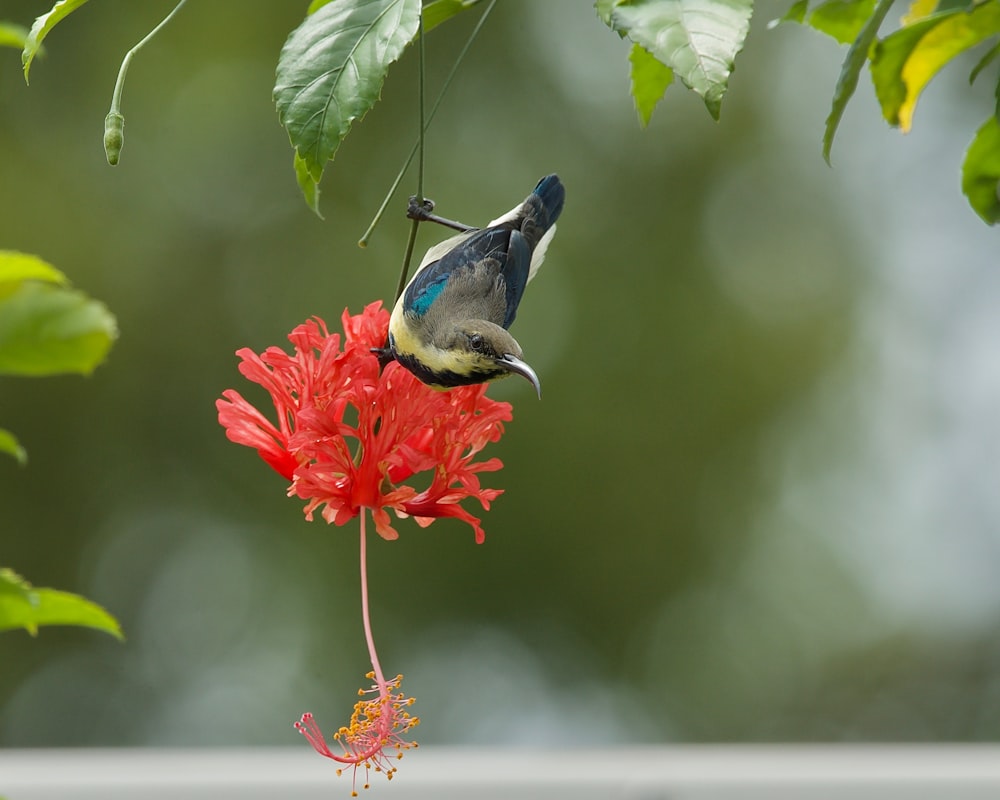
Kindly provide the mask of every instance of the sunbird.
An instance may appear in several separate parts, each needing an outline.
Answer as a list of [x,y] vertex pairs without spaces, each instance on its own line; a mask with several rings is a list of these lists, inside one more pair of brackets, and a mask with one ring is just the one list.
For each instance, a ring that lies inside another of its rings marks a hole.
[[565,189],[557,175],[543,177],[529,196],[509,212],[490,222],[486,228],[470,228],[424,212],[419,218],[441,222],[464,231],[430,248],[396,303],[391,315],[385,359],[395,359],[423,382],[438,389],[487,382],[515,373],[529,380],[540,397],[540,382],[535,372],[522,358],[522,348],[508,331],[514,319],[525,288],[539,268],[556,230],[556,223],[564,205]]

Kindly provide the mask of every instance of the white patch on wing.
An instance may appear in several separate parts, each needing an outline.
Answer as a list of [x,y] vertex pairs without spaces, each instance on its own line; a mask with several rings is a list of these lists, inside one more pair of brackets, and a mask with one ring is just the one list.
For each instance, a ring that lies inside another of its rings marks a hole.
[[555,234],[557,225],[553,224],[545,233],[539,241],[532,254],[528,277],[528,282],[530,282],[540,268],[545,256],[547,249]]

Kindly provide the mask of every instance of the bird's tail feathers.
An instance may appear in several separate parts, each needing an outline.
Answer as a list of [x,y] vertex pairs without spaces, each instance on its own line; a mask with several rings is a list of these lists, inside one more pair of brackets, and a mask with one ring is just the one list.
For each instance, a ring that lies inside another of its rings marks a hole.
[[554,225],[562,211],[565,197],[565,189],[557,175],[553,174],[542,178],[536,186],[531,195],[506,213],[488,223],[487,228],[508,223],[515,223],[526,220],[539,229],[536,238],[541,236]]
[[[543,230],[548,230],[558,219],[563,209],[565,194],[565,188],[556,174],[551,174],[541,179],[530,196],[525,202],[525,206],[530,206],[535,217],[535,221]],[[529,210],[525,208],[526,215]]]

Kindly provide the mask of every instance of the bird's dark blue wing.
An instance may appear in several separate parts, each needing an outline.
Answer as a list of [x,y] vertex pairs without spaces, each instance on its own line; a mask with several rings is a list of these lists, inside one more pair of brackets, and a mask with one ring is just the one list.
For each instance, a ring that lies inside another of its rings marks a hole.
[[441,261],[438,261],[417,273],[406,288],[404,296],[404,310],[419,316],[424,315],[444,289],[450,273],[441,269]]
[[502,266],[502,270],[506,284],[506,315],[502,327],[507,328],[514,322],[517,310],[529,277],[531,260],[531,248],[521,232],[516,230],[511,232],[505,262]]
[[524,291],[530,269],[531,252],[528,243],[519,231],[511,231],[508,226],[497,226],[476,232],[449,251],[437,261],[426,266],[415,275],[405,292],[404,303],[406,310],[419,316],[426,313],[446,288],[450,280],[460,274],[470,278],[469,272],[476,274],[476,282],[482,282],[484,295],[499,273],[504,275],[506,310],[502,325],[506,328],[513,322],[518,304]]

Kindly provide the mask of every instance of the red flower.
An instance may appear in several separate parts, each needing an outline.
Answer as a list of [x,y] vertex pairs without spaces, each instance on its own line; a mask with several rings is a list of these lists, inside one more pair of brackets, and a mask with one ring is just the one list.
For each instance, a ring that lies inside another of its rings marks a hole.
[[[377,532],[385,539],[398,538],[386,509],[392,508],[398,517],[412,516],[423,528],[439,517],[456,517],[472,526],[478,543],[485,539],[479,520],[459,504],[472,496],[486,509],[503,490],[482,488],[477,474],[501,469],[500,459],[473,461],[477,453],[503,434],[503,423],[511,419],[511,405],[487,398],[485,384],[438,391],[426,386],[394,361],[380,371],[378,359],[370,350],[386,342],[389,314],[375,301],[359,315],[342,314],[344,337],[330,332],[319,317],[301,324],[289,335],[294,355],[272,346],[259,355],[246,348],[237,351],[242,375],[269,391],[277,414],[277,426],[234,390],[226,390],[216,406],[229,440],[253,447],[270,466],[291,482],[288,493],[306,500],[305,515],[310,521],[317,508],[327,522],[341,525],[358,516],[363,508],[371,509]],[[430,471],[422,489],[413,485],[414,477]]]

